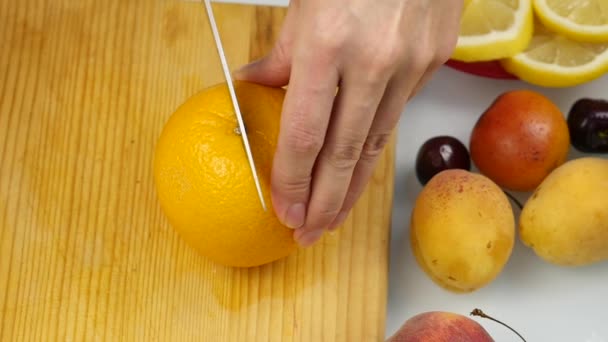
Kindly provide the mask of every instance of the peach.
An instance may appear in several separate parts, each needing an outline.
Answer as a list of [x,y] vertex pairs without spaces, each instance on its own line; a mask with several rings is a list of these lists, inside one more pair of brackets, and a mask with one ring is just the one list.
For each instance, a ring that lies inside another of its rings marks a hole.
[[494,340],[484,328],[476,321],[463,315],[449,312],[437,311],[430,311],[415,315],[406,321],[394,335],[389,338],[386,342],[454,342],[458,341],[477,342],[494,342]]

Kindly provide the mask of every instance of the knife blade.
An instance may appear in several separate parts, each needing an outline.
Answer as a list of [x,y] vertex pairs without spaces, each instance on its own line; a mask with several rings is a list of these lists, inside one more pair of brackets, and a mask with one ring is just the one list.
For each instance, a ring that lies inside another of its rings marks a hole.
[[238,102],[233,83],[229,70],[224,50],[211,4],[211,0],[203,0],[211,28],[215,43],[220,59],[225,79],[229,89],[229,91],[238,122],[238,126],[253,177],[260,202],[264,211],[267,210],[255,164],[249,143],[247,134]]

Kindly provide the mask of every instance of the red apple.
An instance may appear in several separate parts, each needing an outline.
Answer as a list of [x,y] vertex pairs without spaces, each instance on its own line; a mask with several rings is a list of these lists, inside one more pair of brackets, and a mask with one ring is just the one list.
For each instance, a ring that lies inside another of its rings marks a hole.
[[495,342],[489,334],[478,322],[466,316],[448,312],[436,311],[431,311],[416,315],[407,320],[394,335],[389,338],[386,342]]

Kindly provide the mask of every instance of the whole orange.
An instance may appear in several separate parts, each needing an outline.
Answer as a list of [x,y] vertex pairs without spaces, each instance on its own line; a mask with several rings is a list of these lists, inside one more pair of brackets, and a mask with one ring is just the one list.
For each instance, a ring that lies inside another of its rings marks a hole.
[[545,96],[537,92],[528,90],[514,90],[500,94],[480,117],[473,129],[470,140],[470,153],[473,161],[481,173],[485,175],[503,188],[518,191],[530,191],[536,188],[551,171],[565,162],[569,151],[570,139],[566,118],[557,106]]
[[[209,259],[227,266],[248,267],[265,264],[287,256],[297,248],[292,230],[281,224],[270,207],[264,212],[259,200],[226,84],[219,84],[205,89],[190,98],[175,111],[166,123],[156,145],[154,160],[154,174],[157,193],[161,207],[171,225],[187,243]],[[271,166],[279,130],[280,115],[285,91],[280,88],[271,88],[250,83],[236,82],[235,88],[266,202],[271,204],[269,187]]]

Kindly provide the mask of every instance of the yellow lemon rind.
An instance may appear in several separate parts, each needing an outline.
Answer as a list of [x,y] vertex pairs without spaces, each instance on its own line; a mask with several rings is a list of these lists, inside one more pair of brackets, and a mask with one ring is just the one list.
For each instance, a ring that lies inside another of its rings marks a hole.
[[524,53],[518,55],[514,57],[501,60],[500,62],[504,69],[510,73],[516,76],[521,80],[537,86],[556,88],[563,88],[576,86],[593,81],[608,72],[608,52],[599,55],[590,63],[581,66],[573,67],[562,67],[537,61],[530,58]]
[[464,36],[459,36],[456,46],[452,53],[451,59],[464,62],[477,62],[498,60],[514,56],[524,51],[529,44],[532,38],[534,30],[534,14],[532,6],[529,0],[524,0],[516,13],[514,25],[508,31],[494,32],[487,35],[462,37]]
[[546,0],[534,0],[533,5],[534,11],[539,21],[548,29],[576,41],[590,43],[604,43],[608,42],[608,24],[600,26],[592,25],[582,25],[571,21],[557,14],[547,5]]

